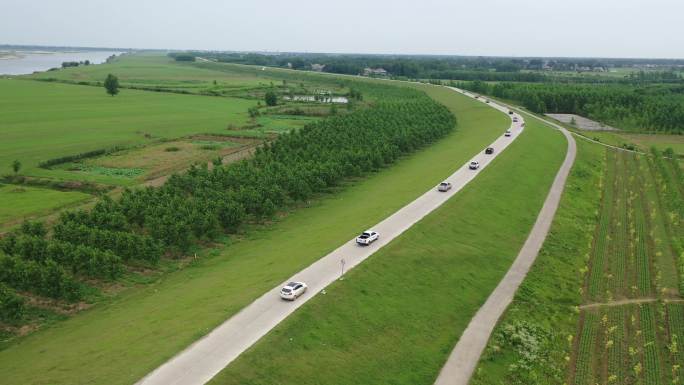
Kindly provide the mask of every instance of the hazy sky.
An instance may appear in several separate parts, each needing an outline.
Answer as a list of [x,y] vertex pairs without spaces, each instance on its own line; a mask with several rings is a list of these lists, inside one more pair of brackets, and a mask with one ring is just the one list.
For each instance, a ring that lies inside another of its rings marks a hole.
[[21,44],[186,49],[247,50],[323,52],[450,54],[508,56],[572,56],[684,58],[684,0],[359,0],[240,0],[58,0],[0,0],[0,44]]

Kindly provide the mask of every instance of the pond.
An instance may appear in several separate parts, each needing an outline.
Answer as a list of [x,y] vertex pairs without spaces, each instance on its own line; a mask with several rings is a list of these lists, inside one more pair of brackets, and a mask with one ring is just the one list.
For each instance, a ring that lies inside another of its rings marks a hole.
[[344,104],[348,103],[348,98],[341,96],[319,96],[318,101],[314,95],[295,95],[291,98],[290,96],[284,96],[283,99],[286,100],[302,101],[311,102],[315,102],[317,101],[323,103],[335,103]]

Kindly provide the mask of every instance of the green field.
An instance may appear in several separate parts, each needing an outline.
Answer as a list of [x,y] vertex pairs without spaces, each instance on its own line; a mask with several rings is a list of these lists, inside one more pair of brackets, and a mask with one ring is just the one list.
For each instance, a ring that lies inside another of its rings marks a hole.
[[432,96],[446,105],[458,116],[459,125],[456,131],[437,143],[362,181],[354,183],[338,193],[313,201],[311,207],[295,211],[272,225],[250,229],[243,236],[220,248],[199,254],[200,260],[180,271],[166,275],[153,284],[141,287],[131,287],[110,300],[106,300],[66,321],[46,328],[9,344],[0,354],[0,371],[22,384],[79,384],[132,383],[272,287],[335,248],[363,228],[379,221],[439,182],[508,128],[508,118],[484,105],[445,89],[422,86]]
[[461,192],[361,265],[345,275],[345,279],[328,286],[325,295],[318,295],[266,336],[212,381],[216,384],[432,384],[459,335],[499,281],[517,254],[534,222],[565,153],[566,143],[559,133],[536,122],[530,122],[524,134],[488,168]]
[[118,57],[113,62],[101,65],[85,66],[64,69],[57,71],[45,72],[29,76],[36,79],[55,79],[76,82],[102,82],[109,73],[115,73],[123,86],[139,86],[160,87],[194,92],[211,84],[215,80],[223,86],[236,88],[247,87],[253,87],[269,83],[268,79],[251,74],[230,72],[218,72],[197,67],[191,63],[179,63],[161,53],[144,53],[137,54],[129,54]]
[[90,195],[79,192],[65,192],[47,189],[23,186],[4,185],[0,184],[0,227],[7,224],[12,221],[17,221],[45,213],[55,209],[81,202],[91,197]]
[[[16,159],[23,163],[21,174],[62,179],[74,178],[69,174],[59,170],[46,170],[38,167],[39,162],[54,158],[115,146],[140,145],[164,138],[174,138],[191,134],[209,132],[226,132],[227,124],[244,125],[248,119],[246,110],[256,103],[245,99],[192,96],[124,90],[116,97],[109,97],[102,88],[18,80],[0,80],[0,103],[4,106],[0,113],[3,139],[0,143],[0,164],[6,173],[10,172],[11,162]],[[82,179],[106,182],[111,181],[105,177],[91,176]]]
[[675,162],[603,148],[580,140],[578,159],[552,230],[537,261],[490,341],[474,380],[474,385],[498,383],[522,384],[539,383],[541,378],[554,380],[550,383],[586,384],[607,383],[634,384],[661,384],[680,383],[682,376],[680,355],[676,342],[682,338],[681,267],[681,211],[681,186],[672,176],[676,174]]
[[566,358],[571,349],[566,337],[575,333],[578,313],[572,308],[581,302],[581,293],[576,289],[582,285],[580,271],[586,262],[597,217],[597,209],[600,204],[602,176],[604,164],[604,150],[601,146],[578,140],[577,158],[570,174],[556,215],[548,236],[534,264],[506,312],[495,329],[472,380],[472,385],[509,384],[533,384],[538,383],[561,384],[565,378]]

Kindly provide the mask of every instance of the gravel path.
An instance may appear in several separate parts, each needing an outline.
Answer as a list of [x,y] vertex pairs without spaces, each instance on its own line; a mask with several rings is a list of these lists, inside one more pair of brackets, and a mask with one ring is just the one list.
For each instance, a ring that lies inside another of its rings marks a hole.
[[516,291],[532,265],[547,235],[559,204],[564,187],[576,155],[576,144],[571,134],[560,125],[551,124],[563,133],[567,140],[568,146],[566,157],[557,174],[548,195],[533,227],[527,239],[511,267],[498,285],[472,319],[458,341],[434,384],[438,385],[467,385],[493,330],[501,316],[511,302]]
[[[353,268],[445,202],[474,178],[523,131],[523,118],[515,113],[520,121],[511,125],[512,137],[501,136],[489,146],[495,148],[494,155],[485,155],[484,150],[473,158],[481,163],[478,171],[469,170],[467,163],[446,179],[453,184],[453,188],[445,193],[436,192],[436,186],[372,228],[380,233],[380,239],[368,247],[357,246],[352,239],[284,282],[293,281],[304,281],[310,287],[305,294],[293,302],[287,302],[280,299],[278,294],[282,285],[276,286],[205,336],[194,343],[139,381],[141,385],[197,385],[206,383],[237,357],[297,309],[331,283],[340,277],[341,269],[341,260],[345,260],[345,271]],[[508,108],[492,102],[490,106],[508,114]],[[452,90],[473,97],[470,93],[454,89]]]

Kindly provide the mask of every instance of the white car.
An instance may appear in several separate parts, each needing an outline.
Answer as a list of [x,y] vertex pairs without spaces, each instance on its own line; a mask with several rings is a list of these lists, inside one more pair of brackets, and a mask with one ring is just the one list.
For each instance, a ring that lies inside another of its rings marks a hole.
[[369,245],[373,242],[377,240],[379,238],[379,234],[376,232],[371,230],[367,230],[360,235],[356,238],[356,243],[360,245]]
[[307,289],[307,285],[302,282],[289,282],[281,289],[280,294],[281,298],[288,300],[294,300],[298,297],[302,295]]
[[513,122],[518,122],[518,118],[516,117],[514,117],[513,120]]
[[471,170],[475,170],[479,169],[480,165],[478,161],[471,161],[469,165],[469,169]]
[[507,137],[511,137],[512,136],[512,132],[509,130],[507,130],[504,135]]
[[441,182],[438,187],[438,191],[443,192],[445,192],[451,189],[452,188],[452,184],[449,182]]

